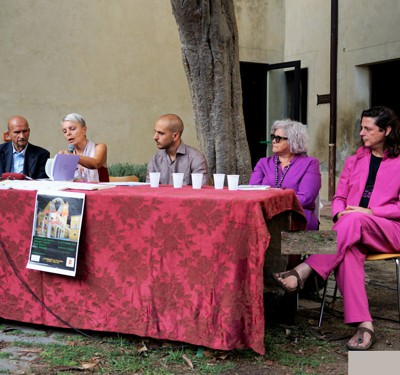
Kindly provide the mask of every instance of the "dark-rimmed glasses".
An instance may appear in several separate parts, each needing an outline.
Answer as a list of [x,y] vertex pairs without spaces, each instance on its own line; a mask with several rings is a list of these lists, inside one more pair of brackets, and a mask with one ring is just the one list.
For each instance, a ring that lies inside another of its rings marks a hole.
[[280,143],[282,139],[283,140],[289,140],[287,139],[289,138],[280,136],[272,134],[270,135],[271,141],[271,142],[275,140],[277,142],[275,143]]

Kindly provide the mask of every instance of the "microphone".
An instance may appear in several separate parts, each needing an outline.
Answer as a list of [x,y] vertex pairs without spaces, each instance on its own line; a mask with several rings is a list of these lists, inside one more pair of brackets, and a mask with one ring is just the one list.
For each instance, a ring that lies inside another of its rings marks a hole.
[[70,154],[74,153],[75,149],[75,146],[73,144],[69,144],[68,147],[68,153],[72,153]]

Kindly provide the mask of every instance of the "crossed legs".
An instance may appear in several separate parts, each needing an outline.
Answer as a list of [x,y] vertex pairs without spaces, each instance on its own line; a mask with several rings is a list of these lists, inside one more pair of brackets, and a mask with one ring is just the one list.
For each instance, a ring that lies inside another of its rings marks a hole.
[[303,263],[296,266],[291,274],[280,273],[275,275],[275,279],[284,289],[296,291],[310,275],[313,270],[326,279],[333,270],[335,270],[337,284],[343,297],[344,305],[344,320],[346,324],[357,325],[357,331],[347,344],[348,348],[352,350],[365,350],[370,348],[374,340],[372,318],[370,314],[365,284],[364,262],[367,252],[379,252],[383,253],[396,251],[395,248],[399,249],[400,239],[400,223],[375,216],[361,213],[353,213],[342,217],[332,228],[337,231],[338,245],[338,253],[331,255],[312,255]]

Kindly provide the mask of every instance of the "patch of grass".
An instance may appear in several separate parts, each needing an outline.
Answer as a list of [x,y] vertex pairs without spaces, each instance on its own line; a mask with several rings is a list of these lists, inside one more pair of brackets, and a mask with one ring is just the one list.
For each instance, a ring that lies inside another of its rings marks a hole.
[[4,333],[8,335],[19,335],[24,334],[25,336],[25,332],[19,329],[14,329],[16,330],[12,330],[5,332]]
[[47,336],[46,333],[42,332],[24,332],[24,335],[28,337],[45,337]]
[[[115,339],[108,339],[105,343],[95,342],[89,342],[71,341],[66,345],[55,344],[39,345],[43,350],[40,354],[41,361],[50,369],[65,368],[76,368],[81,367],[83,363],[96,363],[96,373],[115,374],[123,374],[132,373],[165,375],[178,373],[209,374],[220,374],[234,367],[234,364],[229,361],[216,361],[215,358],[203,357],[196,357],[197,347],[189,347],[188,349],[166,350],[162,347],[159,347],[140,352],[141,345],[137,343],[133,344],[124,339],[119,338]],[[189,359],[195,368],[191,369],[189,365],[182,356],[185,356]]]
[[[60,341],[60,343],[64,343],[67,344],[71,342],[78,343],[88,342],[88,337],[86,337],[82,335],[74,334],[76,335],[67,335],[63,334],[59,333],[61,334],[56,334],[52,336],[55,340]],[[92,336],[95,338],[94,341],[96,338],[96,336]]]
[[[26,331],[19,329],[13,329],[3,333],[11,336],[14,335],[20,335],[28,337],[44,337],[48,335],[45,332],[41,331],[39,332],[38,330],[37,332],[33,331]],[[2,328],[5,329],[6,327]],[[1,327],[0,329],[1,331]]]
[[228,360],[224,360],[218,361],[213,357],[201,356],[197,356],[198,349],[194,348],[182,350],[169,350],[165,356],[162,360],[167,368],[174,371],[173,374],[177,368],[181,368],[181,373],[186,373],[190,371],[190,366],[185,362],[184,356],[191,362],[194,368],[192,371],[196,373],[203,374],[220,374],[229,370],[233,368],[234,364]]
[[29,348],[34,347],[39,347],[40,345],[36,343],[26,341],[22,340],[15,340],[17,341],[13,341],[13,346],[20,347],[27,347]]
[[234,368],[234,364],[231,362],[221,362],[211,363],[207,362],[205,363],[199,363],[198,368],[197,366],[198,370],[201,374],[216,374],[227,373]]
[[112,373],[129,373],[127,372],[135,373],[138,371],[146,369],[149,365],[151,369],[152,360],[147,357],[141,356],[136,353],[133,347],[129,348],[128,347],[124,348],[112,350],[104,354],[102,366]]
[[181,363],[182,361],[182,355],[184,354],[187,356],[192,354],[187,351],[179,350],[174,351],[170,350],[171,351],[168,351],[166,355],[163,359],[164,362],[168,364],[169,363]]
[[284,328],[277,325],[272,325],[267,327],[265,343],[266,347],[266,352],[269,359],[292,369],[293,374],[304,374],[307,368],[307,374],[310,374],[309,369],[316,368],[324,364],[333,363],[335,360],[332,348],[334,344],[321,340],[312,335],[309,329],[298,326],[288,333]]
[[12,356],[12,354],[10,353],[4,352],[0,352],[0,359],[2,359],[11,358]]
[[50,344],[46,345],[43,345],[43,351],[40,356],[51,366],[78,366],[80,362],[85,362],[90,361],[90,359],[94,357],[97,350],[97,348],[90,345],[76,345],[72,346],[68,345]]
[[22,340],[12,344],[18,346],[42,348],[34,365],[43,373],[52,373],[81,370],[85,372],[84,365],[91,364],[95,367],[89,370],[94,374],[133,374],[148,375],[193,374],[197,375],[204,374],[216,375],[240,373],[260,368],[266,370],[268,366],[290,369],[290,374],[300,375],[305,374],[319,373],[337,360],[336,356],[338,349],[337,344],[328,342],[319,338],[306,319],[302,323],[288,331],[282,325],[267,323],[265,339],[266,355],[260,355],[249,349],[226,351],[219,351],[180,343],[166,342],[150,339],[145,339],[127,335],[103,334],[92,334],[93,340],[81,335],[60,334],[57,338],[59,343],[43,344],[27,343]]

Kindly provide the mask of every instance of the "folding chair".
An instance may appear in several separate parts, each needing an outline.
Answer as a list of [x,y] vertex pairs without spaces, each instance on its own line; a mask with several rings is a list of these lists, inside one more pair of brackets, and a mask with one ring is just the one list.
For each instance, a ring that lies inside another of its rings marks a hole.
[[[400,320],[400,253],[378,253],[376,254],[370,254],[366,256],[366,261],[372,261],[387,260],[394,259],[396,266],[397,287],[397,291],[399,322]],[[328,282],[328,280],[326,280],[324,288],[320,311],[318,327],[321,327],[325,305],[326,305],[326,297]],[[332,298],[332,308],[334,304],[337,297],[337,285],[335,281],[335,285],[334,292]]]

